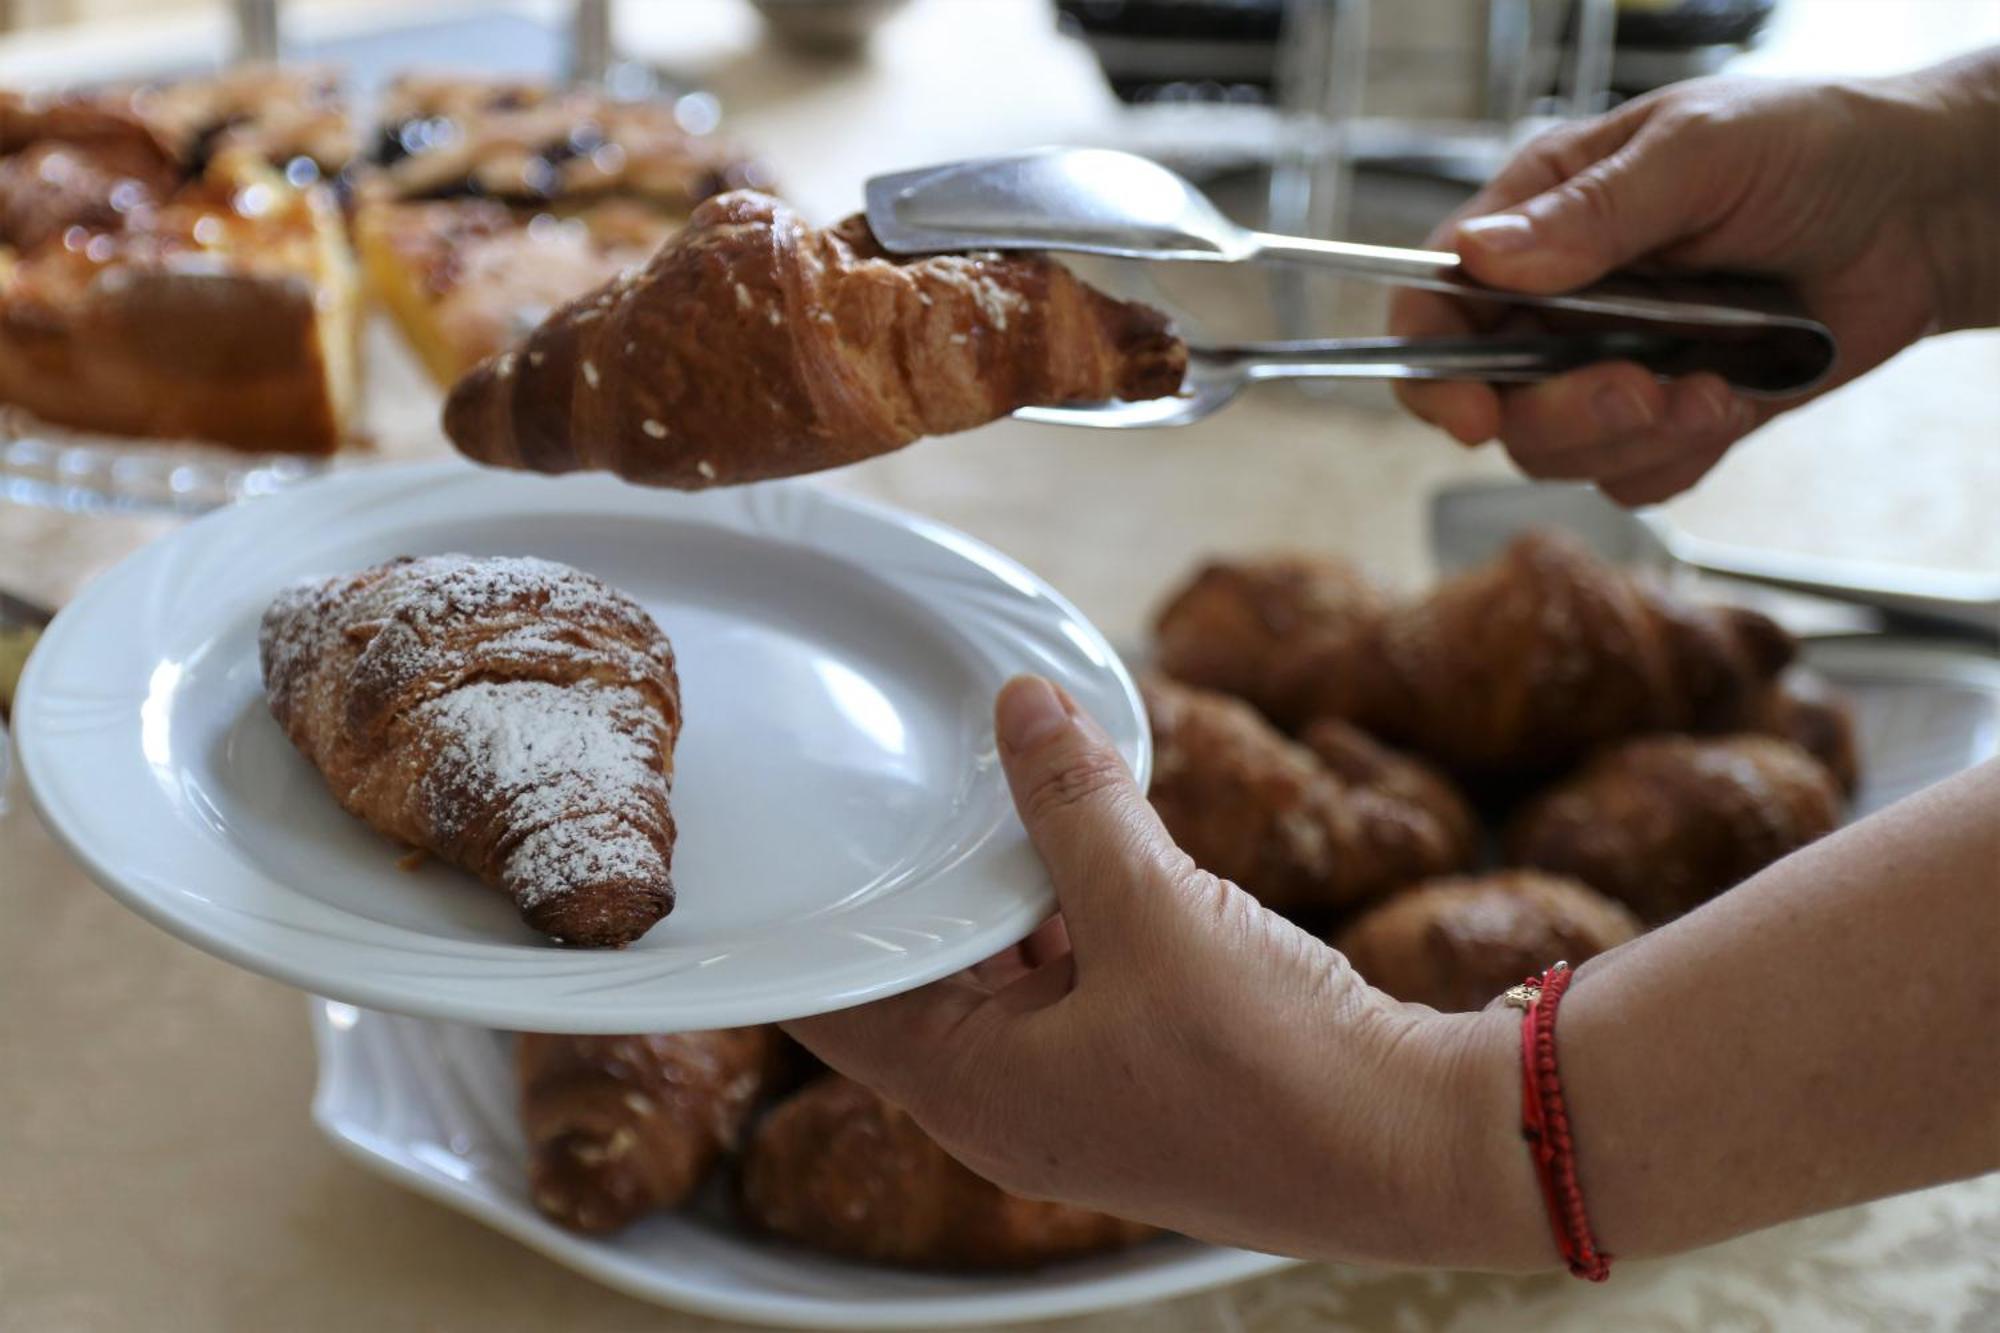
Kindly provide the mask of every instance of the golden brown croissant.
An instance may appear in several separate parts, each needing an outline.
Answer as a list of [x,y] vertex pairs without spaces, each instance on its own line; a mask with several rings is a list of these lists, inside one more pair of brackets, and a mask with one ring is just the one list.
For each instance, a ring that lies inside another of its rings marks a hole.
[[1421,760],[1387,747],[1354,725],[1335,718],[1323,718],[1309,725],[1299,739],[1334,777],[1351,788],[1369,791],[1387,800],[1398,801],[1428,816],[1436,825],[1435,842],[1451,869],[1472,863],[1481,842],[1481,828],[1465,797],[1442,773]]
[[808,228],[782,203],[754,192],[737,191],[706,201],[647,265],[555,311],[519,348],[482,363],[455,386],[445,407],[444,427],[460,451],[482,462],[548,472],[604,468],[631,481],[690,489],[812,472],[883,454],[923,436],[969,429],[1031,404],[1177,393],[1186,351],[1157,311],[1101,295],[1047,257],[1031,254],[888,258],[857,217],[827,231]]
[[1630,741],[1603,753],[1576,774],[1527,805],[1516,817],[1506,842],[1510,860],[1573,876],[1629,905],[1650,924],[1678,916],[1833,829],[1840,820],[1841,797],[1833,778],[1817,760],[1789,741],[1760,734],[1713,738],[1651,737]]
[[1383,591],[1355,567],[1335,559],[1300,554],[1208,562],[1163,605],[1155,620],[1156,662],[1162,672],[1182,682],[1242,697],[1287,731],[1297,731],[1309,718],[1339,712],[1344,696],[1340,688],[1356,652],[1365,650],[1389,605]]
[[1474,821],[1445,780],[1351,732],[1322,731],[1317,738],[1341,771],[1330,770],[1310,749],[1283,736],[1242,701],[1153,677],[1142,685],[1156,751],[1149,798],[1177,843],[1203,868],[1233,881],[1273,910],[1286,913],[1344,906],[1417,880],[1465,867],[1473,856]]
[[270,708],[295,745],[320,769],[341,805],[383,832],[472,872],[512,896],[529,926],[570,944],[619,947],[641,935],[672,908],[670,782],[681,711],[672,651],[664,635],[636,603],[576,569],[535,559],[438,556],[396,560],[354,574],[295,585],[279,595],[264,615],[259,650]]
[[1445,1012],[1477,1011],[1509,987],[1561,960],[1574,965],[1637,936],[1641,925],[1626,908],[1574,880],[1517,869],[1472,877],[1439,879],[1400,892],[1354,919],[1333,941],[1365,981],[1400,1000],[1426,1004]]
[[1860,759],[1853,706],[1849,698],[1823,676],[1805,667],[1792,667],[1763,696],[1750,721],[1750,729],[1791,740],[1823,763],[1847,796],[1852,797],[1860,782]]
[[776,1028],[761,1026],[681,1034],[594,1036],[519,1033],[516,1051],[522,1125],[531,1150],[530,1187],[537,1209],[564,1226],[594,1234],[617,1230],[647,1213],[682,1205],[724,1153],[734,1150],[756,1102],[767,1086],[780,1044]]
[[964,1269],[1025,1268],[1127,1246],[1152,1235],[1154,1229],[1070,1205],[1019,1198],[984,1180],[949,1156],[911,1118],[859,1084],[835,1075],[814,1083],[773,1109],[756,1127],[743,1162],[742,1199],[749,1220],[766,1231],[823,1251],[852,1258],[911,1266]]
[[1744,728],[1768,684],[1793,656],[1794,640],[1773,622],[1754,611],[1684,604],[1567,541],[1540,533],[1518,537],[1497,560],[1467,572],[1385,619],[1374,649],[1351,658],[1347,680],[1329,685],[1349,695],[1338,711],[1389,742],[1401,744],[1464,774],[1484,777],[1550,772],[1613,740],[1654,731],[1717,732]]

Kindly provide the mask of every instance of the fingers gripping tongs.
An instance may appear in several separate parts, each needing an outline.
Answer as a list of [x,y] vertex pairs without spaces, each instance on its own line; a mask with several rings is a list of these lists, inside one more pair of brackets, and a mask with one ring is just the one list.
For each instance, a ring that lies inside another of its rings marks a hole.
[[878,241],[894,254],[1034,249],[1152,260],[1294,263],[1322,267],[1353,277],[1553,312],[1547,333],[1459,338],[1322,339],[1189,347],[1188,379],[1177,398],[1023,409],[1017,416],[1051,423],[1108,427],[1184,425],[1214,412],[1252,382],[1270,379],[1465,379],[1504,383],[1540,380],[1595,362],[1629,359],[1664,377],[1711,370],[1746,395],[1775,398],[1796,395],[1820,383],[1835,362],[1836,344],[1829,328],[1805,315],[1785,285],[1755,277],[1656,278],[1625,274],[1561,295],[1529,295],[1488,288],[1465,275],[1454,254],[1277,235],[1239,227],[1183,177],[1141,156],[1099,149],[1044,149],[874,177],[866,186],[867,220]]

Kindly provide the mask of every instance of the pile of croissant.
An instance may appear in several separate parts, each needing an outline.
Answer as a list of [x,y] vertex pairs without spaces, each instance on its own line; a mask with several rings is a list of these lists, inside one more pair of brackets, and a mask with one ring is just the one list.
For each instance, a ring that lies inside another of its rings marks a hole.
[[1690,910],[1835,827],[1860,777],[1852,709],[1826,682],[1793,664],[1796,642],[1770,619],[1749,610],[1689,604],[1555,536],[1533,532],[1419,599],[1397,603],[1358,570],[1333,560],[1288,556],[1207,564],[1168,599],[1156,618],[1155,675],[1144,684],[1157,750],[1151,797],[1169,830],[1201,866],[1235,881],[1269,907],[1325,933],[1367,981],[1401,999],[1467,1011],[1559,960],[1576,964]]
[[[1397,997],[1447,1010],[1474,1010],[1523,977],[1562,959],[1577,964],[1703,902],[1836,825],[1859,777],[1852,711],[1825,683],[1792,664],[1795,642],[1769,619],[1748,611],[1686,604],[1554,536],[1532,535],[1418,600],[1398,604],[1356,569],[1328,559],[1288,556],[1208,564],[1167,600],[1156,620],[1155,668],[1143,685],[1157,749],[1150,797],[1177,841],[1205,868],[1235,881],[1270,908],[1327,933],[1367,981]],[[677,1035],[516,1038],[534,1203],[563,1226],[599,1234],[690,1200],[711,1175],[728,1175],[740,1217],[762,1233],[854,1260],[951,1269],[1027,1267],[1135,1244],[1151,1229],[1074,1207],[1013,1197],[959,1165],[893,1105],[838,1075],[800,1076],[809,1059],[769,1027]]]

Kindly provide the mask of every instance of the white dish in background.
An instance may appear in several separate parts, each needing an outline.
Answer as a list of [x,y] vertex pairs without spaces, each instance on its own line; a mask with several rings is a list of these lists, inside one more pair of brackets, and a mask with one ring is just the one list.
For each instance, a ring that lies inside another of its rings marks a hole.
[[[1293,1260],[1163,1238],[1120,1254],[1013,1275],[926,1274],[841,1262],[749,1233],[733,1222],[715,1191],[688,1212],[655,1216],[610,1239],[572,1235],[541,1218],[527,1197],[524,1153],[504,1035],[451,1024],[385,1015],[314,999],[311,1012],[320,1066],[314,1120],[336,1145],[366,1167],[494,1227],[563,1264],[637,1297],[705,1314],[771,1324],[848,1328],[939,1328],[1071,1315],[1164,1299],[1274,1272]],[[2000,661],[1979,654],[1906,641],[1858,639],[1809,642],[1804,656],[1855,696],[1865,771],[1854,813],[1862,815],[2000,753]]]
[[[44,819],[100,884],[148,919],[212,953],[301,988],[376,1008],[498,1027],[562,1031],[686,1030],[799,1017],[907,989],[976,961],[1023,937],[1053,906],[1045,874],[1013,812],[992,745],[990,701],[1007,676],[1031,670],[1058,680],[1107,727],[1143,783],[1151,749],[1137,690],[1103,637],[1051,589],[1012,561],[947,528],[796,482],[682,495],[630,487],[602,477],[543,478],[446,465],[342,473],[210,516],[146,548],[88,587],[49,627],[22,680],[15,718],[23,770]],[[396,555],[455,551],[546,556],[591,571],[644,603],[675,644],[687,721],[676,755],[676,911],[628,950],[559,949],[523,925],[510,901],[445,864],[398,870],[399,849],[341,810],[266,711],[256,653],[256,626],[273,593],[295,578],[357,569]]]
[[581,1273],[641,1299],[714,1316],[777,1325],[852,1329],[939,1328],[1079,1314],[1187,1294],[1289,1266],[1297,1261],[1165,1236],[1116,1254],[1067,1262],[1028,1272],[970,1275],[918,1272],[841,1261],[748,1232],[731,1218],[724,1183],[716,1180],[694,1208],[647,1218],[611,1238],[591,1238],[569,1232],[542,1218],[529,1200],[507,1036],[461,1025],[388,1015],[314,998],[310,1005],[320,1068],[312,1112],[319,1128],[346,1154],[385,1177],[465,1213]]

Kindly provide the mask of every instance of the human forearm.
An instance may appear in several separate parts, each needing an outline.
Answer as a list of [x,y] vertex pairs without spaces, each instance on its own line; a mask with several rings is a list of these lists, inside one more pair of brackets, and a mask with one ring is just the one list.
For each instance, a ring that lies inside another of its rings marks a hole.
[[[2000,764],[1991,764],[1800,852],[1693,915],[1583,966],[1563,1005],[1559,1049],[1584,1192],[1603,1248],[1632,1255],[1681,1250],[1781,1220],[2000,1167]],[[1518,1013],[1499,1009],[1463,1021],[1468,1097],[1481,1116],[1518,1115]],[[1469,1126],[1467,1157],[1483,1160],[1487,1204],[1510,1235],[1532,1227],[1541,1206],[1516,1134]],[[1493,1263],[1510,1267],[1552,1262],[1554,1249],[1539,1237],[1495,1252]]]
[[[1342,957],[1178,850],[1104,733],[1046,681],[1012,682],[996,705],[995,737],[1024,825],[1052,875],[1062,923],[968,972],[888,999],[788,1025],[834,1069],[876,1087],[973,1172],[1019,1194],[1064,1200],[1212,1240],[1322,1259],[1470,1268],[1551,1269],[1559,1262],[1519,1130],[1518,1014],[1447,1015],[1394,1001],[1360,983]],[[1582,1182],[1607,1248],[1628,1255],[1683,1248],[1759,1224],[2000,1164],[2000,980],[1993,963],[2000,946],[2000,765],[1992,765],[1792,858],[1693,916],[1584,965],[1564,1007],[1559,1040],[1577,1131]]]

